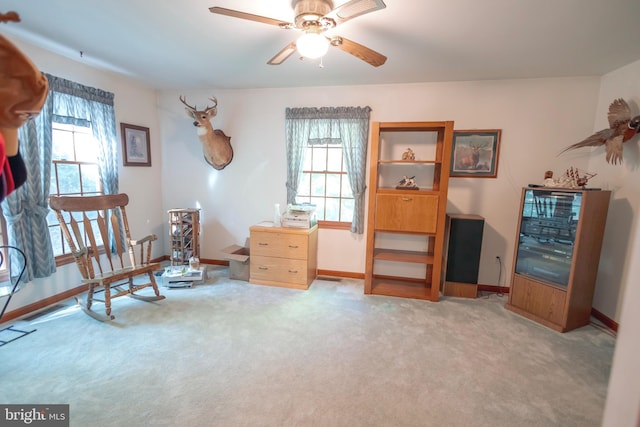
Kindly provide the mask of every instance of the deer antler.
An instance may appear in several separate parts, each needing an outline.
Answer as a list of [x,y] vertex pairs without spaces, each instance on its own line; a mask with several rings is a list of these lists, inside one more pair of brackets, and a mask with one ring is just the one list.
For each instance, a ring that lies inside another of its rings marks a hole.
[[207,113],[212,110],[217,108],[217,98],[213,97],[212,97],[208,99],[210,100],[215,104],[212,106],[207,106],[204,111]]
[[188,104],[187,105],[186,99],[183,95],[179,96],[180,101],[189,109],[193,112],[197,111],[197,107],[196,106],[192,106]]

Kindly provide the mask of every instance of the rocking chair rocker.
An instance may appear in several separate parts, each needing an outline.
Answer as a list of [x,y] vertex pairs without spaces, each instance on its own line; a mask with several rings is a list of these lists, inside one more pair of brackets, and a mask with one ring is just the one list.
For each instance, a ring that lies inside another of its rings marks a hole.
[[[66,241],[82,276],[82,283],[88,285],[88,292],[86,302],[77,297],[76,299],[85,312],[97,320],[108,321],[115,319],[111,312],[111,300],[121,296],[128,296],[145,301],[157,301],[166,298],[160,294],[153,272],[160,269],[160,264],[150,262],[152,242],[158,239],[156,235],[150,235],[138,240],[131,239],[125,208],[129,201],[127,194],[111,195],[78,197],[64,196],[51,196],[49,202],[50,206],[55,212]],[[106,317],[92,310],[93,300],[104,302]],[[145,296],[135,293],[147,287],[152,287],[155,295]],[[110,231],[115,238],[116,251],[113,255],[109,249]],[[134,277],[148,275],[149,282],[144,283],[134,282]],[[121,235],[124,236],[129,259],[128,264],[123,257],[124,249]],[[104,292],[104,299],[100,300],[95,297],[98,292]]]

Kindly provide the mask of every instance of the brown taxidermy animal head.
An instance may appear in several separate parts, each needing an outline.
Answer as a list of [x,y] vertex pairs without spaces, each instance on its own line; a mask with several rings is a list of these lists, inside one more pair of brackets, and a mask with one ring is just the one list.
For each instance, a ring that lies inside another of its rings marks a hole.
[[197,129],[197,133],[203,148],[204,159],[216,170],[220,170],[227,166],[232,160],[233,156],[233,150],[230,143],[230,137],[226,136],[222,130],[214,129],[209,120],[217,115],[217,99],[214,97],[208,99],[213,102],[213,106],[208,106],[203,110],[198,110],[196,106],[188,105],[184,96],[179,96],[180,101],[186,106],[185,110],[189,116],[194,120],[193,124]]

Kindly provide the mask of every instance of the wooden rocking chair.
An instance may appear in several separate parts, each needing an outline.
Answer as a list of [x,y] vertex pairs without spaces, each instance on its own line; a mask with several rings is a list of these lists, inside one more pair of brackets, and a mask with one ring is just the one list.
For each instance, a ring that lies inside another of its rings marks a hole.
[[[79,298],[75,298],[86,313],[101,322],[116,319],[111,313],[111,299],[125,295],[146,301],[156,301],[166,298],[160,294],[154,275],[154,271],[160,269],[160,264],[150,262],[152,242],[158,239],[156,235],[150,235],[138,240],[131,239],[125,208],[129,201],[128,195],[124,194],[77,197],[65,196],[51,196],[49,202],[50,206],[55,212],[66,241],[82,276],[82,283],[88,285],[88,293],[86,303]],[[105,302],[106,316],[100,315],[91,309],[94,300]],[[109,234],[110,229],[113,234],[117,249],[114,255],[109,249],[110,244]],[[127,264],[123,259],[123,244],[121,236],[125,236],[129,260]],[[148,287],[152,287],[155,295],[145,296],[134,293]],[[147,274],[150,282],[144,283],[134,283],[134,277]],[[104,300],[95,299],[96,292],[104,292]],[[136,258],[136,251],[140,256]]]

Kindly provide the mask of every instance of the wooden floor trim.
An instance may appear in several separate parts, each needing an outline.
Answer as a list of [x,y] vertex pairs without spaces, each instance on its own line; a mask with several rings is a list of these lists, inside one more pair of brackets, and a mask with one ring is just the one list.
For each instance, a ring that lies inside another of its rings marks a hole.
[[317,274],[319,275],[317,276],[327,276],[347,278],[362,279],[364,279],[364,274],[362,273],[349,272],[330,270],[325,270],[319,269]]
[[6,313],[1,320],[2,323],[18,319],[25,316],[32,314],[45,308],[71,298],[88,290],[88,285],[82,285],[77,287],[35,302]]
[[591,312],[591,316],[598,320],[605,326],[609,329],[617,333],[618,329],[618,323],[613,320],[594,308],[592,308]]

